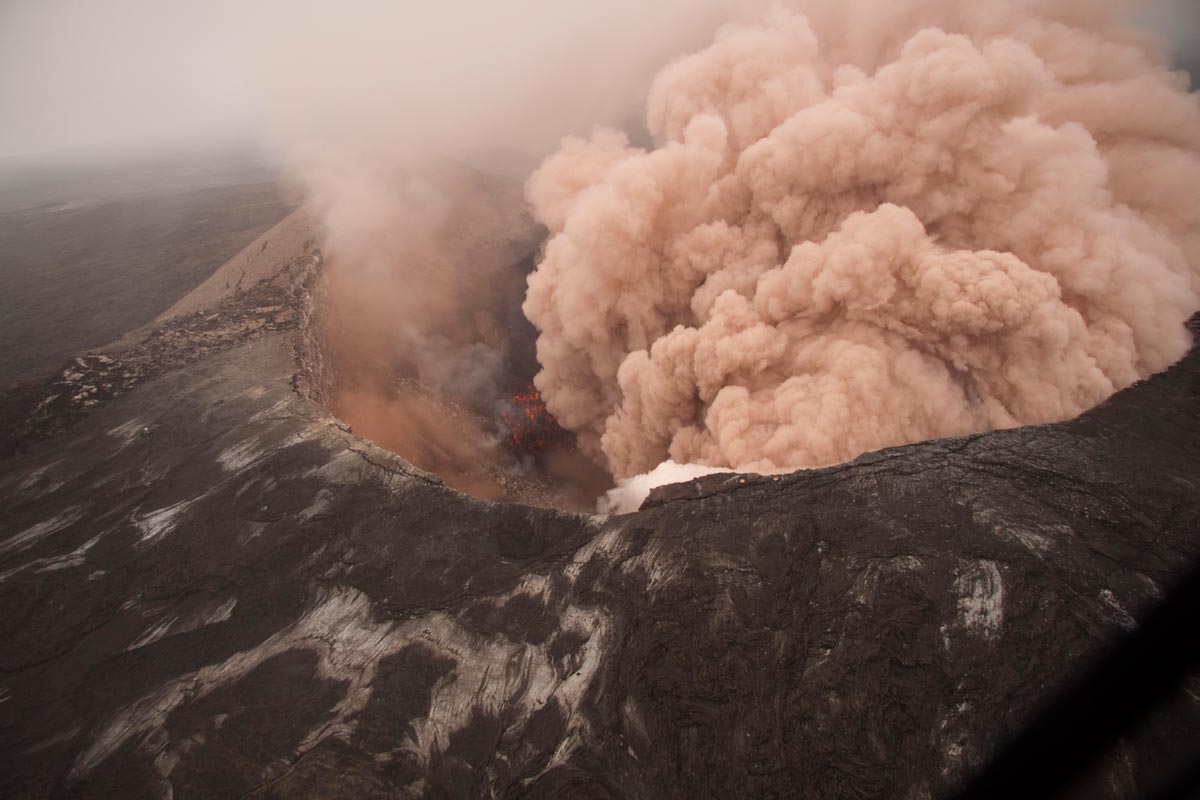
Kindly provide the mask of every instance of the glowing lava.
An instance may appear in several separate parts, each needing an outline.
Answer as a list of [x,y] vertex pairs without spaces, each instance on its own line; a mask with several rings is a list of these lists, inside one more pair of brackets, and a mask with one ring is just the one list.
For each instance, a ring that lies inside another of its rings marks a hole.
[[500,417],[509,434],[511,442],[517,449],[528,452],[543,450],[561,439],[565,433],[554,418],[547,410],[539,391],[530,384],[527,390],[518,393],[501,405]]

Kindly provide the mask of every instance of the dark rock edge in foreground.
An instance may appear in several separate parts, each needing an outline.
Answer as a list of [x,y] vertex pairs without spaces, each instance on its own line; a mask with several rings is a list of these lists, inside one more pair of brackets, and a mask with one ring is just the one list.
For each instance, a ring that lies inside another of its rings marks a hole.
[[[345,430],[310,396],[314,366],[299,275],[289,270],[266,306],[246,293],[185,321],[177,364],[164,333],[149,332],[155,370],[0,464],[0,795],[7,797],[629,797],[933,798],[949,795],[1076,670],[1158,598],[1200,550],[1200,352],[1072,422],[925,443],[864,456],[851,464],[778,477],[718,476],[659,490],[640,513],[608,518],[477,502]],[[1200,710],[1192,690],[1110,753],[1079,797],[1122,797],[1158,783],[1179,746],[1200,736]]]

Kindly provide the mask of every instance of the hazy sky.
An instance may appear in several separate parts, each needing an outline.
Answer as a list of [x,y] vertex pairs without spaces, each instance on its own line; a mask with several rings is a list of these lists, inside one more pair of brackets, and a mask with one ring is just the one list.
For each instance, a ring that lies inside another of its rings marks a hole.
[[[641,103],[634,95],[678,48],[696,49],[708,40],[720,0],[607,0],[598,3],[567,0],[507,0],[502,3],[459,0],[0,0],[0,157],[138,138],[205,138],[221,133],[253,132],[278,137],[281,127],[336,123],[384,129],[375,120],[411,111],[405,127],[436,141],[475,124],[498,125],[501,145],[532,127],[504,109],[522,104],[526,115],[530,105],[555,118],[552,125],[589,128],[595,122],[613,122],[614,109]],[[392,100],[386,107],[370,107],[384,94]]]
[[[322,81],[323,66],[331,59],[351,61],[368,73],[375,64],[394,81],[396,64],[412,72],[412,93],[446,90],[444,126],[421,131],[434,141],[479,119],[508,126],[497,138],[519,139],[524,121],[494,114],[495,106],[518,105],[522,94],[545,92],[544,112],[555,117],[545,129],[586,127],[597,121],[616,122],[622,103],[640,103],[625,96],[643,89],[648,76],[683,44],[694,48],[706,39],[704,10],[715,8],[715,0],[603,0],[510,0],[502,4],[471,0],[342,0],[336,4],[346,28],[330,27],[329,1],[267,0],[0,0],[0,157],[135,140],[203,141],[218,135],[250,135],[284,124],[303,102],[270,88],[270,71],[299,69],[304,78],[293,86]],[[1145,18],[1166,34],[1189,62],[1200,61],[1200,2],[1196,0],[1153,0]],[[277,40],[287,41],[288,61],[271,60]],[[572,83],[544,79],[563,70],[573,70]],[[327,103],[343,90],[313,93]],[[311,52],[310,70],[293,59]]]
[[1193,61],[1200,57],[1200,2],[1196,0],[1151,0],[1146,3],[1142,18],[1148,26],[1164,34],[1173,47],[1183,58]]
[[0,156],[199,129],[224,130],[246,125],[253,109],[242,82],[232,43],[202,2],[175,0],[2,0],[0,10]]

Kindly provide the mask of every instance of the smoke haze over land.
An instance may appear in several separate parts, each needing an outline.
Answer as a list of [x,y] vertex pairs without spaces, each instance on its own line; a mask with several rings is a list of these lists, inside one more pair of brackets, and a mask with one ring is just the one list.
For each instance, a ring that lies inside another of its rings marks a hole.
[[759,23],[726,26],[711,47],[670,65],[656,79],[647,107],[655,148],[639,149],[614,130],[568,141],[530,180],[529,196],[551,236],[524,308],[540,330],[538,382],[549,408],[618,479],[646,472],[665,460],[752,471],[774,471],[844,462],[867,450],[980,430],[1065,419],[1177,360],[1190,344],[1183,322],[1200,306],[1200,202],[1200,104],[1146,36],[1118,25],[1097,3],[803,3],[807,16],[778,6]]
[[[357,126],[388,138],[402,122],[439,153],[492,136],[506,147],[541,157],[563,133],[586,134],[595,123],[640,125],[644,89],[654,72],[675,55],[703,46],[717,20],[751,4],[717,0],[589,3],[528,0],[502,4],[315,0],[288,4],[275,0],[194,3],[183,0],[111,0],[102,4],[55,0],[9,0],[0,9],[0,158],[122,141],[144,146],[235,135],[245,138],[306,120],[308,126],[292,135]],[[1136,5],[1138,20],[1169,38],[1180,64],[1195,64],[1200,53],[1200,10],[1192,0],[1154,0]]]

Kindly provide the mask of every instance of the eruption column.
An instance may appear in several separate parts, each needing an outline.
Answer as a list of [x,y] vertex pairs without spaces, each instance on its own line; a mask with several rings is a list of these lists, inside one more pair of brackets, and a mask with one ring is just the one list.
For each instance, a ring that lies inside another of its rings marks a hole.
[[550,412],[618,479],[644,473],[665,461],[765,472],[840,463],[870,450],[932,438],[1069,418],[1182,357],[1191,341],[1183,322],[1200,306],[1200,105],[1146,37],[1121,27],[1096,3],[922,2],[805,4],[806,15],[778,7],[758,23],[726,26],[709,48],[668,65],[652,86],[647,117],[656,147],[642,150],[612,129],[565,141],[528,182],[527,195],[551,234],[523,307],[539,331],[537,385]]

